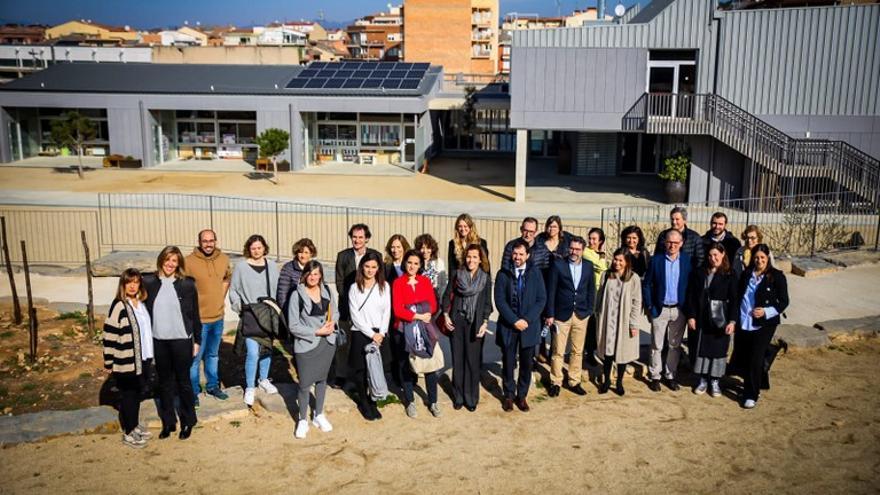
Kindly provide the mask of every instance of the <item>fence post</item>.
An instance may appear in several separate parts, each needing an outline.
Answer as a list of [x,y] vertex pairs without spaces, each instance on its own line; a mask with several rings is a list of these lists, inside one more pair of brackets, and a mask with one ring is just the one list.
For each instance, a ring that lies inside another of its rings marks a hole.
[[166,199],[166,194],[162,193],[162,215],[163,219],[164,241],[164,245],[169,245],[168,238],[167,218]]
[[277,200],[275,203],[275,234],[276,232],[275,241],[275,245],[279,247],[276,248],[276,261],[280,262],[281,258],[280,239],[280,227],[279,208],[279,204]]
[[87,311],[88,324],[87,325],[90,336],[95,336],[95,331],[94,327],[95,323],[93,288],[92,273],[89,247],[86,239],[86,235],[85,231],[81,231],[81,238],[84,251],[87,283],[87,294],[88,298]]
[[819,204],[818,201],[818,196],[814,196],[814,206],[813,225],[811,247],[811,257],[815,256],[816,237],[817,233],[818,215]]
[[11,262],[7,241],[7,234],[5,216],[0,218],[0,230],[2,230],[2,249],[11,290],[11,294],[13,305],[13,320],[16,325],[20,325],[23,319],[20,302],[18,296],[14,278],[14,273]]
[[33,305],[33,300],[27,256],[25,240],[21,240],[21,245],[22,259],[25,276],[25,280],[28,306],[28,314],[29,320],[28,324],[30,360],[32,362],[36,362],[37,344],[37,339],[38,323],[36,317],[36,310]]
[[212,195],[208,197],[209,201],[209,224],[211,229],[213,230],[214,228],[214,221],[213,200],[214,196]]
[[874,250],[877,251],[880,246],[880,210],[878,210],[877,213],[878,218],[876,231],[875,232],[875,245]]

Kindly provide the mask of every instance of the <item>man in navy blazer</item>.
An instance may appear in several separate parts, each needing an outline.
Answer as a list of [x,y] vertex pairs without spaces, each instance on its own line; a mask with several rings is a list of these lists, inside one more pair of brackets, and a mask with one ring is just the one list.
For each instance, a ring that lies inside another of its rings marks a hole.
[[568,388],[578,395],[587,395],[581,384],[583,352],[587,328],[587,320],[593,313],[596,287],[594,282],[593,265],[589,260],[583,259],[583,252],[586,242],[582,237],[574,236],[570,241],[568,260],[556,259],[550,269],[548,280],[548,298],[545,323],[549,326],[556,324],[557,330],[552,341],[551,382],[548,393],[552,398],[558,396],[563,379],[562,369],[564,360],[564,355],[569,339],[571,340],[571,352],[569,361]]
[[[522,412],[527,412],[529,408],[527,397],[531,381],[532,364],[536,347],[540,340],[541,324],[541,314],[545,306],[547,297],[542,275],[538,269],[527,264],[529,256],[529,245],[524,239],[515,240],[512,248],[510,268],[503,268],[497,273],[494,290],[495,305],[499,314],[496,333],[496,342],[502,350],[503,388],[504,395],[503,406],[504,411],[512,411],[514,403]],[[520,373],[514,383],[514,370],[518,360]]]
[[[690,256],[682,251],[683,236],[676,230],[670,230],[665,237],[665,252],[652,257],[643,281],[643,301],[652,324],[651,360],[649,370],[651,381],[648,388],[656,392],[660,391],[661,369],[667,385],[673,391],[680,390],[675,378],[681,351],[681,343],[685,330],[686,318],[683,310],[688,282],[692,268]],[[668,352],[665,366],[662,362],[663,341],[668,338]]]

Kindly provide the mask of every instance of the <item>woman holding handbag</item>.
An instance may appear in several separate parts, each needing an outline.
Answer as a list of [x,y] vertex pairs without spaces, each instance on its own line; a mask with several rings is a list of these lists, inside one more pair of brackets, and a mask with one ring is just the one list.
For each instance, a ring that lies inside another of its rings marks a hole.
[[315,392],[315,406],[313,410],[313,424],[324,432],[332,432],[332,426],[323,412],[329,370],[335,355],[337,345],[341,345],[340,332],[336,324],[339,318],[339,312],[335,296],[328,288],[324,281],[323,267],[317,260],[310,260],[303,268],[299,284],[289,300],[288,321],[293,338],[299,384],[298,406],[299,418],[295,432],[296,438],[305,438],[309,430],[308,415],[310,392],[313,385]]
[[[253,312],[247,310],[247,305],[259,303],[261,299],[268,298],[275,299],[279,277],[279,270],[275,262],[267,258],[269,247],[262,235],[251,235],[245,243],[243,253],[244,259],[236,264],[234,268],[229,293],[231,309],[240,315],[240,326],[237,339],[242,339],[241,335],[255,335],[261,333],[258,322]],[[248,407],[253,406],[257,384],[266,394],[274,394],[279,391],[269,380],[272,350],[261,346],[257,340],[249,337],[243,337],[246,350],[245,369],[245,385],[244,402]],[[259,382],[255,381],[259,369]]]
[[[404,256],[405,275],[396,279],[392,286],[392,305],[395,318],[395,326],[392,332],[392,350],[396,354],[402,385],[407,416],[414,419],[417,415],[413,390],[417,377],[410,361],[412,345],[408,346],[406,330],[411,327],[425,327],[431,324],[432,316],[437,310],[437,302],[434,289],[429,278],[421,274],[423,263],[422,254],[415,250],[409,250]],[[438,378],[436,370],[424,372],[429,410],[434,417],[439,417],[441,413],[437,401],[437,390]],[[438,345],[434,345],[430,352],[431,356],[438,359],[443,356]],[[428,342],[420,342],[425,347],[429,346]]]
[[353,380],[358,387],[359,409],[364,418],[371,421],[381,419],[381,415],[375,402],[370,395],[367,371],[367,347],[372,343],[378,346],[384,371],[390,361],[389,351],[390,343],[386,339],[391,317],[391,290],[386,282],[380,254],[368,251],[361,260],[358,267],[355,280],[349,291],[349,305],[352,324],[352,343],[349,356],[349,369],[354,373]]
[[730,342],[730,335],[734,334],[736,317],[737,277],[731,268],[723,244],[713,243],[708,250],[706,267],[694,272],[689,282],[686,297],[685,311],[688,327],[692,334],[689,339],[693,337],[694,373],[699,376],[699,382],[692,391],[696,394],[704,394],[708,389],[710,397],[718,397],[722,394],[719,381],[725,374],[727,354]]
[[135,448],[143,448],[152,434],[144,427],[139,425],[139,410],[143,392],[150,380],[150,375],[155,373],[152,362],[153,358],[153,346],[150,314],[143,303],[147,295],[143,287],[141,274],[137,269],[129,268],[124,271],[120,277],[116,296],[111,304],[103,329],[103,345],[104,363],[106,371],[112,373],[120,393],[119,415],[123,444]]
[[444,294],[442,305],[446,329],[450,332],[453,363],[453,407],[457,410],[464,406],[471,412],[475,411],[479,401],[482,352],[484,337],[488,330],[489,317],[493,311],[492,300],[492,287],[488,257],[479,244],[471,244],[466,250],[463,266],[456,271]]

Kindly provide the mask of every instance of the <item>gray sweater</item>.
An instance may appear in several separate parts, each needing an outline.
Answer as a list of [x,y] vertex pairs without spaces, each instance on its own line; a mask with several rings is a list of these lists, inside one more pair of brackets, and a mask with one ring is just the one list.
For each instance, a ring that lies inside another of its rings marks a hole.
[[[291,333],[294,338],[294,353],[299,354],[305,353],[317,347],[320,340],[315,331],[326,323],[326,315],[323,314],[319,317],[310,315],[313,302],[306,291],[305,284],[300,283],[291,297],[287,315]],[[339,322],[339,311],[335,295],[327,289],[327,285],[321,284],[321,298],[329,299],[332,317],[332,321]],[[336,341],[335,333],[326,337],[329,343],[335,345]]]
[[185,328],[180,303],[174,285],[176,278],[159,276],[161,285],[153,305],[152,330],[152,334],[155,339],[160,340],[185,339],[189,337]]
[[243,306],[258,302],[259,298],[269,296],[275,299],[279,276],[278,267],[274,261],[266,259],[266,269],[269,273],[269,293],[267,294],[266,272],[258,272],[248,265],[246,260],[239,261],[234,267],[229,292],[230,306],[233,311],[240,313]]

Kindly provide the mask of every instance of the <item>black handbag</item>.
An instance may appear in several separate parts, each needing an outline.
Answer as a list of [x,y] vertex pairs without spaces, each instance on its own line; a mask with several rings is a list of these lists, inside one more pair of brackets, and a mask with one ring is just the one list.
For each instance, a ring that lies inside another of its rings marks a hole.
[[720,329],[725,327],[728,321],[726,316],[727,310],[727,301],[723,300],[709,300],[709,307],[711,320],[714,326]]

